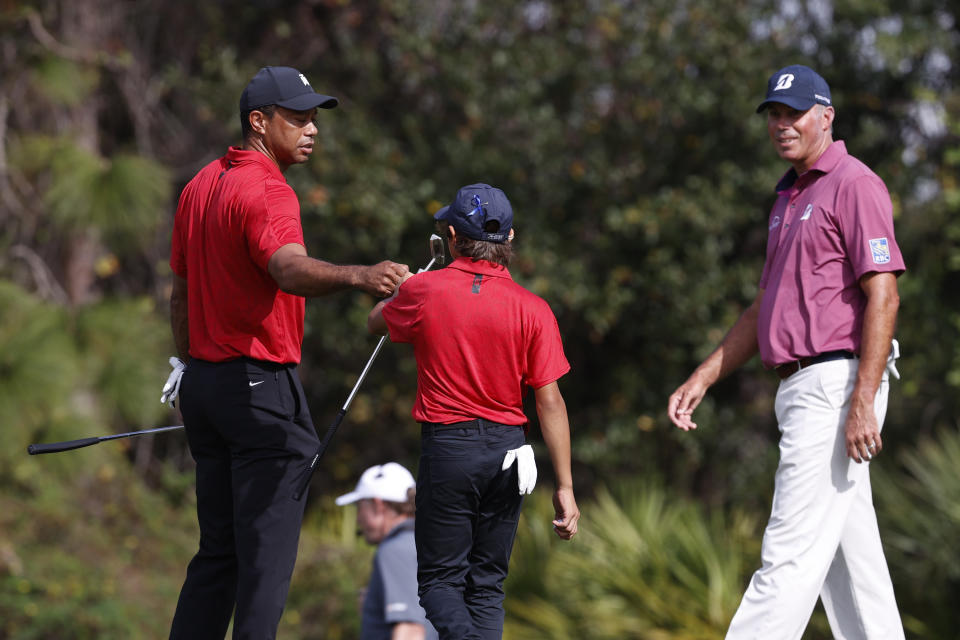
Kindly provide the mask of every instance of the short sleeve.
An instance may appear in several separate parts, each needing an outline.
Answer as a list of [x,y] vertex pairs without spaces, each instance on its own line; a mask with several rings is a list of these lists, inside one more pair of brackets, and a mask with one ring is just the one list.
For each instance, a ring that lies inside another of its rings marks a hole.
[[555,316],[547,303],[539,298],[532,324],[533,328],[531,333],[527,351],[526,383],[532,388],[537,389],[557,380],[571,369],[564,353],[559,328]]
[[400,286],[397,295],[382,308],[382,315],[387,325],[391,342],[398,343],[409,343],[413,341],[419,318],[423,295],[417,276],[413,276]]
[[891,199],[882,181],[877,176],[864,176],[843,187],[838,195],[837,214],[845,248],[857,278],[871,272],[889,272],[902,273],[905,269],[903,257],[895,239]]
[[272,255],[281,247],[287,244],[304,244],[299,203],[295,194],[291,187],[285,183],[271,180],[266,182],[262,201],[253,203],[252,210],[248,212],[244,223],[244,231],[250,255],[256,264],[265,270]]

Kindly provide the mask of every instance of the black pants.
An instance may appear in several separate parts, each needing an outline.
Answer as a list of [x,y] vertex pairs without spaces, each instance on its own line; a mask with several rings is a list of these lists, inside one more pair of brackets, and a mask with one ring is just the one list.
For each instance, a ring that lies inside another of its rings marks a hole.
[[494,640],[503,637],[503,582],[506,577],[522,504],[515,464],[504,472],[501,468],[506,451],[522,446],[525,440],[523,427],[501,425],[480,419],[452,428],[448,425],[422,425],[422,451],[417,482],[415,534],[418,560],[418,582],[420,602],[442,640]]
[[210,640],[223,639],[234,611],[233,639],[265,640],[274,638],[285,603],[294,565],[305,500],[292,500],[297,481],[319,444],[294,366],[243,359],[220,363],[191,360],[182,377],[180,403],[191,453],[196,463],[197,512],[200,531],[199,549],[189,565],[171,628],[170,639]]

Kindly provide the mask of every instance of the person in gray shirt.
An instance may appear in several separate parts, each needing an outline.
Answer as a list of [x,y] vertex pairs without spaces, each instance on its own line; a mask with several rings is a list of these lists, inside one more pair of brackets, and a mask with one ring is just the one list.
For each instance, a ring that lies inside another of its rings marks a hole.
[[409,471],[398,463],[389,462],[368,469],[363,473],[354,491],[336,498],[336,505],[357,504],[357,522],[360,533],[368,543],[378,545],[368,586],[362,605],[361,640],[435,640],[439,637],[418,602],[417,587],[417,560],[414,533],[414,514],[415,480]]

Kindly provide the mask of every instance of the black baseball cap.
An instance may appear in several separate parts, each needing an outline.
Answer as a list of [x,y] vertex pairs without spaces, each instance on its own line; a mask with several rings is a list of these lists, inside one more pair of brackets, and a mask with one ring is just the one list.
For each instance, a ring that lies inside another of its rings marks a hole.
[[275,105],[296,111],[306,111],[316,107],[328,109],[336,107],[339,103],[336,97],[315,93],[304,74],[293,68],[268,66],[259,70],[243,91],[240,100],[240,112],[244,113],[264,106]]
[[808,67],[801,65],[791,65],[779,70],[770,77],[765,100],[757,108],[757,113],[761,112],[774,102],[784,104],[794,109],[805,111],[811,108],[815,104],[820,104],[826,106],[832,106],[830,90],[826,81],[817,73]]
[[[503,243],[508,241],[512,224],[513,214],[511,204],[502,190],[482,183],[460,187],[452,204],[443,207],[434,214],[434,220],[448,222],[460,233],[475,240],[497,243]],[[485,231],[484,226],[491,221],[499,222],[497,231]]]

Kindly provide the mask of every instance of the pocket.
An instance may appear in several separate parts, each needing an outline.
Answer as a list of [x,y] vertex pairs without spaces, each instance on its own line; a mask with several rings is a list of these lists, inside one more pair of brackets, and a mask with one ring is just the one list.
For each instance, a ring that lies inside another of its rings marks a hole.
[[215,401],[225,406],[231,406],[236,409],[267,413],[288,420],[292,419],[294,402],[286,380],[281,381],[277,372],[271,371],[246,362],[240,362],[235,366],[231,366],[218,378]]
[[840,411],[849,400],[855,382],[856,368],[854,360],[841,360],[818,365],[817,378],[817,387],[822,395],[823,400],[830,408]]
[[477,454],[480,443],[478,430],[461,428],[437,430],[432,436],[428,448],[430,456],[436,458],[462,458]]
[[526,444],[526,438],[522,427],[508,426],[488,430],[487,441],[487,448],[494,450],[504,451],[516,449]]

